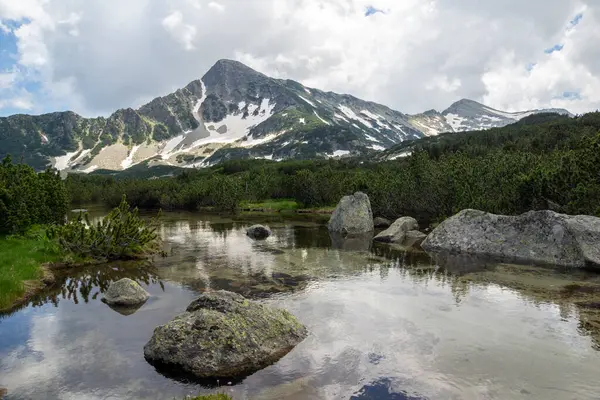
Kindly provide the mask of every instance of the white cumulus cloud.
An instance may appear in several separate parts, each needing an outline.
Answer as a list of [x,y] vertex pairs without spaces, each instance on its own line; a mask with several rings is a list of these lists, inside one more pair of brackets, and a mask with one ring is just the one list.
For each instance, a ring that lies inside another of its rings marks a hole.
[[[145,0],[0,0],[0,17],[3,26],[14,30],[18,52],[14,56],[22,81],[34,79],[42,88],[34,93],[33,103],[36,111],[70,108],[85,115],[107,114],[121,107],[138,106],[143,102],[168,93],[200,77],[220,58],[237,59],[271,76],[295,79],[309,86],[345,93],[386,104],[407,114],[433,108],[441,110],[460,98],[471,98],[497,108],[512,110],[540,107],[564,107],[574,112],[583,112],[599,108],[600,50],[600,3],[594,0],[506,0],[499,2],[436,0],[243,0],[170,0],[164,3]],[[562,45],[562,50],[547,54],[543,50]],[[371,8],[386,12],[368,13]]]

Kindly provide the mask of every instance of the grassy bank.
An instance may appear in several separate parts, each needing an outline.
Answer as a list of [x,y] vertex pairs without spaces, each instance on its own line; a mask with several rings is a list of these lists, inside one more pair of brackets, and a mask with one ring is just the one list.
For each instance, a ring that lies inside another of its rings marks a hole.
[[44,231],[37,229],[23,236],[0,237],[0,310],[9,308],[19,300],[43,286],[44,271],[42,267],[43,263],[55,262],[62,259],[62,254],[56,243],[45,238]]
[[266,200],[259,202],[242,201],[239,208],[243,211],[255,211],[274,212],[297,211],[300,207],[299,203],[292,199],[276,199],[272,200]]
[[319,207],[305,208],[298,202],[292,199],[271,199],[258,202],[242,201],[240,205],[240,210],[243,212],[257,212],[290,213],[315,214],[331,214],[335,208],[335,206],[325,207]]

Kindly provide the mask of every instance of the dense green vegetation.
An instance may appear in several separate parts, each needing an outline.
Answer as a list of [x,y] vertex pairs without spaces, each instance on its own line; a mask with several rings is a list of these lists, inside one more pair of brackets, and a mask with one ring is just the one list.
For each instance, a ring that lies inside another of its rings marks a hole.
[[375,214],[392,218],[404,215],[411,215],[426,221],[440,220],[466,208],[475,208],[496,213],[515,214],[533,209],[550,208],[573,214],[600,215],[600,113],[591,113],[576,118],[560,117],[552,114],[532,116],[510,126],[485,131],[443,135],[402,144],[392,151],[412,150],[412,156],[392,161],[372,162],[368,160],[318,160],[273,162],[265,160],[242,160],[228,161],[208,169],[183,171],[173,178],[146,179],[122,178],[115,176],[71,176],[67,179],[69,191],[74,202],[80,204],[100,201],[110,206],[116,206],[124,193],[132,204],[145,208],[182,209],[195,210],[205,208],[233,212],[243,204],[262,202],[266,199],[292,199],[301,207],[334,206],[343,195],[362,190],[369,194]]
[[9,155],[0,164],[0,235],[5,234],[23,233],[31,226],[37,224],[45,224],[62,223],[68,208],[68,202],[67,193],[60,177],[55,171],[49,170],[38,174],[30,167],[22,164],[14,165]]
[[142,220],[139,216],[137,209],[131,210],[124,197],[119,206],[113,209],[106,217],[94,224],[90,223],[87,213],[80,213],[78,217],[61,226],[53,226],[49,232],[49,236],[57,239],[60,247],[67,254],[72,254],[80,258],[97,260],[101,261],[135,259],[143,258],[158,251],[159,238],[156,232],[158,226],[158,217],[149,221]]
[[13,164],[10,157],[6,157],[0,164],[0,309],[8,308],[27,293],[44,286],[40,281],[43,276],[42,264],[56,262],[74,262],[82,260],[107,261],[105,260],[140,258],[158,250],[158,236],[156,232],[156,220],[146,221],[139,218],[136,210],[131,211],[125,200],[105,218],[96,225],[91,225],[87,216],[81,215],[76,219],[66,223],[69,200],[64,182],[56,171],[50,170],[37,174],[30,166]]

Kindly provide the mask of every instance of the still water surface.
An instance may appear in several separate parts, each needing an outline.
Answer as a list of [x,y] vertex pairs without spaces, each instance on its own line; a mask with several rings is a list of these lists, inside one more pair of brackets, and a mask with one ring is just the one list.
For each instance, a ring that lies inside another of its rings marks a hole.
[[[32,304],[0,319],[0,387],[7,387],[9,399],[164,399],[215,391],[194,384],[176,381],[158,374],[143,358],[143,347],[155,327],[168,321],[184,309],[202,290],[229,289],[266,303],[286,308],[309,328],[310,336],[279,362],[232,386],[219,382],[234,399],[571,399],[600,399],[600,356],[597,333],[589,330],[594,313],[555,293],[564,293],[563,287],[573,287],[573,282],[600,287],[599,275],[506,265],[474,264],[461,260],[441,267],[424,255],[407,254],[384,247],[371,247],[370,241],[347,242],[330,237],[324,225],[310,221],[270,221],[274,236],[260,243],[245,236],[245,228],[255,222],[192,214],[166,213],[161,230],[169,256],[152,264],[124,263],[81,269],[58,278],[62,285],[40,297]],[[99,301],[111,281],[125,277],[137,279],[151,294],[150,300],[133,314],[125,315]]]

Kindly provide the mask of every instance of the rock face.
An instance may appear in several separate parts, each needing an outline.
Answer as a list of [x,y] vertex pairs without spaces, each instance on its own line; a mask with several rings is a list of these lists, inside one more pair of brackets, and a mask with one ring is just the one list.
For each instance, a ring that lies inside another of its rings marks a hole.
[[179,315],[166,324],[156,328],[152,337],[143,349],[146,360],[158,368],[173,373],[173,371],[201,380],[213,378],[233,378],[246,376],[275,362],[289,352],[307,336],[307,329],[285,310],[268,307],[248,300],[240,295],[225,291],[219,291],[204,294],[190,304],[185,312]]
[[386,219],[381,217],[376,217],[378,218],[374,218],[374,227],[377,228],[388,228],[391,224],[391,222],[390,221]]
[[247,230],[246,234],[250,237],[254,239],[265,239],[271,235],[271,230],[268,228],[262,225],[254,225],[250,227]]
[[574,267],[594,266],[600,268],[600,218],[588,216],[570,216],[549,211],[531,211],[518,216],[508,216],[496,215],[476,210],[467,209],[444,221],[427,238],[421,246],[428,252],[444,252],[469,254],[511,261],[540,263]]
[[353,195],[345,196],[340,200],[329,221],[328,226],[329,231],[339,233],[346,235],[359,234],[374,231],[374,225],[370,201],[367,195],[361,192],[357,192]]
[[112,306],[137,306],[142,304],[149,298],[149,294],[136,282],[128,278],[124,278],[112,283],[105,294],[102,301]]
[[401,217],[394,222],[389,228],[379,233],[373,240],[380,242],[401,244],[404,240],[408,231],[418,231],[419,226],[417,220],[411,217]]

